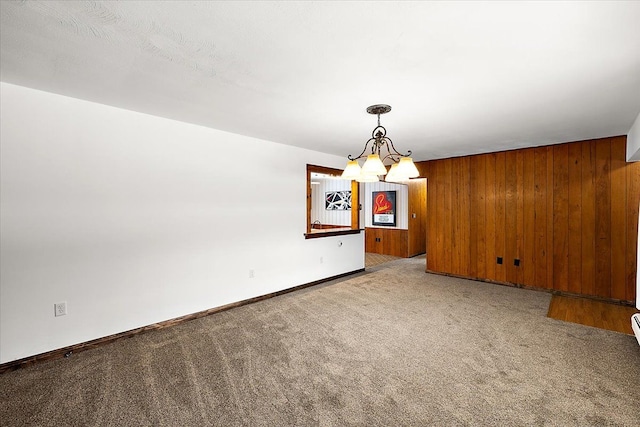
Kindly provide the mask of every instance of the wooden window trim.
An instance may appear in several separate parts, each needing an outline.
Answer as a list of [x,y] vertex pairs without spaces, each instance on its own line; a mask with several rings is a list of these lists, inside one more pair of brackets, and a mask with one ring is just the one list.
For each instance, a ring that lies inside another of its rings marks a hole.
[[318,238],[352,234],[356,234],[360,233],[359,222],[360,222],[359,211],[359,184],[354,180],[351,181],[352,202],[351,217],[351,227],[347,230],[340,230],[321,232],[311,232],[311,208],[312,204],[311,191],[311,173],[320,173],[335,176],[340,176],[343,170],[316,165],[306,164],[306,180],[307,186],[306,203],[307,207],[306,220],[306,231],[304,235],[306,239]]

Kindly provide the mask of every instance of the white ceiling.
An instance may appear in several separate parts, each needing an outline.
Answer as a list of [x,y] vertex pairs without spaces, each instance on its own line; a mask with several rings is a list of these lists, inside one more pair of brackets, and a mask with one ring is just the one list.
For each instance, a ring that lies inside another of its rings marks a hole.
[[360,153],[377,119],[365,112],[367,105],[389,103],[394,110],[380,118],[400,151],[411,149],[418,160],[626,134],[640,111],[640,2],[308,2],[181,2],[131,1],[115,2],[1,1],[1,81],[278,142],[344,156]]

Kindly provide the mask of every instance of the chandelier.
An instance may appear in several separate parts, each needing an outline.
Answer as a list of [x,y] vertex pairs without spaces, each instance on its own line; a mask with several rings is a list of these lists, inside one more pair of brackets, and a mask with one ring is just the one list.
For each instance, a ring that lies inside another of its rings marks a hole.
[[[411,157],[411,150],[406,154],[402,154],[396,150],[391,139],[386,136],[386,130],[380,123],[380,115],[387,113],[392,109],[389,105],[382,104],[378,104],[367,107],[367,112],[378,116],[378,125],[373,129],[371,138],[367,141],[363,150],[358,157],[347,156],[349,160],[341,176],[344,179],[355,180],[359,182],[379,182],[379,176],[386,175],[385,182],[399,182],[418,177],[419,173]],[[358,160],[366,156],[366,160],[361,168],[359,164]],[[390,163],[391,165],[388,172],[384,162]],[[370,146],[370,154],[366,155],[368,150]]]

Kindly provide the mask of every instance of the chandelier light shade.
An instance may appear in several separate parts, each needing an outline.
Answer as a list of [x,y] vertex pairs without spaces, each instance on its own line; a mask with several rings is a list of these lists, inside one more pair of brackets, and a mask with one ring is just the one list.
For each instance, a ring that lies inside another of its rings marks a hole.
[[357,161],[358,160],[352,160],[348,161],[347,165],[344,170],[341,176],[344,179],[355,180],[361,176],[361,168]]
[[377,182],[380,180],[379,179],[378,175],[372,174],[361,174],[357,179],[356,177],[356,181],[366,183]]
[[402,157],[399,162],[397,167],[398,173],[409,178],[415,178],[419,176],[419,172],[417,168],[413,162],[411,157]]
[[[378,104],[367,107],[367,113],[378,115],[378,125],[372,132],[372,137],[367,141],[363,150],[357,157],[348,156],[349,160],[341,177],[345,179],[355,180],[359,182],[379,182],[379,176],[386,176],[386,182],[402,182],[419,176],[419,172],[412,160],[410,151],[405,154],[398,152],[395,148],[391,139],[386,136],[386,130],[380,123],[380,115],[387,113],[392,109],[389,105]],[[366,157],[364,164],[360,167],[358,160]],[[384,162],[391,165],[388,172]]]
[[399,163],[395,163],[393,164],[392,164],[389,171],[386,176],[385,181],[388,182],[400,182],[402,181],[404,177],[400,175],[399,176],[398,169]]
[[386,175],[387,171],[385,167],[378,154],[372,154],[367,156],[367,159],[362,167],[362,173],[366,175],[370,174],[381,175]]

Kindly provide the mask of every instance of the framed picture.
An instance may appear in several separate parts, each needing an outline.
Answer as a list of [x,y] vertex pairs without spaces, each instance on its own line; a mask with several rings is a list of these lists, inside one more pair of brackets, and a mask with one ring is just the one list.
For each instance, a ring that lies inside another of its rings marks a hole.
[[351,191],[335,191],[333,192],[326,192],[325,197],[325,210],[351,210]]
[[378,191],[372,193],[372,225],[377,226],[396,226],[396,191]]

